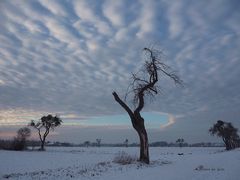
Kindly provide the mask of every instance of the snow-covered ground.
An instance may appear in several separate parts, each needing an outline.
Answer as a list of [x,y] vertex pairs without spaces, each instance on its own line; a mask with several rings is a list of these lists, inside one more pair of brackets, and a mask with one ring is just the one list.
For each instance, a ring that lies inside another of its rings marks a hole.
[[[132,156],[137,156],[139,149],[137,148],[91,148],[70,148],[49,148],[49,146],[45,152],[31,151],[20,152],[12,151],[4,151],[0,150],[0,179],[20,179],[24,180],[31,179],[85,179],[112,180],[131,180],[135,179],[154,180],[158,179],[165,180],[212,180],[216,179],[221,180],[240,180],[240,149],[227,152],[222,148],[164,148],[160,147],[150,148],[151,161],[150,165],[146,165],[136,162],[132,164],[124,165],[117,164],[113,162],[114,157],[116,157],[118,153],[123,151]],[[179,155],[179,153],[183,153],[183,155]]]

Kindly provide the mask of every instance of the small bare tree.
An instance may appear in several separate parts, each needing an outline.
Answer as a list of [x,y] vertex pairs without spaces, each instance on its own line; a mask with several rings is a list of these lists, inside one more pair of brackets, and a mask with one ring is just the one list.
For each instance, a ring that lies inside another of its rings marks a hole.
[[101,139],[97,138],[99,139],[96,139],[96,143],[99,148],[101,145]]
[[164,75],[168,77],[173,80],[177,84],[182,84],[181,80],[175,73],[171,71],[170,67],[165,64],[161,61],[161,52],[154,49],[144,48],[144,52],[145,52],[147,56],[147,60],[146,60],[143,68],[136,74],[132,74],[132,81],[126,94],[125,99],[131,93],[133,94],[133,98],[134,110],[133,110],[120,98],[116,92],[112,93],[115,99],[120,105],[128,114],[131,120],[133,128],[137,131],[140,141],[140,156],[139,161],[149,164],[149,148],[147,132],[145,128],[144,122],[144,118],[141,116],[141,112],[144,107],[145,103],[145,97],[153,97],[159,92],[159,88],[157,84],[160,74]]
[[128,139],[125,139],[124,143],[125,147],[128,147],[128,141],[129,143]]
[[25,128],[20,128],[17,132],[17,138],[20,140],[27,141],[25,140],[31,136],[31,130],[27,127],[23,127]]
[[90,141],[85,141],[84,144],[85,147],[86,145],[87,149],[90,145]]
[[31,135],[31,130],[27,127],[23,127],[25,128],[20,128],[17,132],[17,136],[14,138],[12,148],[15,150],[23,150],[27,148],[27,137],[28,139]]
[[178,138],[180,139],[177,139],[176,143],[180,144],[179,145],[179,147],[182,147],[184,142],[184,139],[182,138]]
[[51,129],[54,130],[54,128],[60,126],[62,122],[62,120],[57,116],[52,116],[50,113],[48,116],[44,116],[37,122],[36,122],[33,120],[28,124],[36,129],[37,129],[38,133],[41,143],[40,151],[41,150],[43,151],[44,149],[46,138],[48,135]]

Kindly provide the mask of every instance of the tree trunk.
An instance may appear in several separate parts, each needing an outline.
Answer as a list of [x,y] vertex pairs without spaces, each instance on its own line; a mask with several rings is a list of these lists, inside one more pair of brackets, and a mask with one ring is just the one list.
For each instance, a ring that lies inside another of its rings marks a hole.
[[139,161],[143,162],[147,164],[149,164],[149,149],[148,138],[147,133],[144,126],[139,130],[137,130],[139,136],[140,142],[140,154]]
[[45,143],[45,140],[42,140],[41,142],[41,146],[39,150],[42,151],[46,150],[45,149],[44,147]]
[[226,144],[225,142],[226,146],[226,150],[231,150],[231,146],[229,140],[226,140]]
[[138,114],[139,115],[134,115],[134,119],[132,120],[132,124],[134,128],[137,132],[139,137],[140,143],[140,152],[139,161],[144,163],[149,164],[149,150],[148,137],[147,132],[145,128],[144,121],[144,119]]
[[119,97],[116,92],[113,92],[113,95],[116,101],[125,109],[129,116],[131,120],[133,128],[136,130],[139,136],[140,142],[140,154],[139,161],[144,163],[149,164],[149,149],[148,138],[144,123],[144,119],[141,116],[139,111],[135,111],[134,114],[132,111]]

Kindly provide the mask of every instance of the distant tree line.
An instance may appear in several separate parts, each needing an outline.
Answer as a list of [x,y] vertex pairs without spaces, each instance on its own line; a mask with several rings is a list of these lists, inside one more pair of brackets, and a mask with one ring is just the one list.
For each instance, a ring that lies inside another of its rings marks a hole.
[[[46,146],[61,147],[99,147],[97,143],[93,141],[94,142],[87,141],[78,144],[74,143],[64,142],[58,142],[60,141],[52,142],[48,141],[47,143],[46,141]],[[183,142],[185,143],[182,143],[181,147],[224,147],[224,144],[222,143],[202,142],[189,144],[190,143]],[[149,143],[149,146],[152,147],[180,147],[179,143],[175,142],[160,141],[156,141],[156,142]],[[101,147],[140,147],[139,146],[141,145],[137,143],[128,143],[128,145],[126,146],[126,144],[124,143],[101,143]]]
[[[223,143],[216,143],[206,142],[194,143],[190,144],[186,142],[183,138],[178,138],[175,142],[159,141],[149,143],[149,147],[221,147],[225,146],[227,150],[233,149],[240,146],[240,142],[239,137],[237,133],[237,129],[232,126],[234,125],[224,122],[218,121],[214,126],[209,129],[209,132],[214,135],[216,134],[224,139]],[[27,147],[33,150],[37,147],[41,147],[42,143],[41,141],[33,140],[29,140],[31,132],[27,126],[18,130],[16,135],[13,139],[9,140],[4,140],[0,139],[0,149],[9,150],[26,150]],[[137,143],[129,143],[129,139],[125,139],[122,143],[102,143],[102,139],[98,138],[97,137],[96,141],[90,142],[92,141],[84,141],[83,143],[77,144],[66,142],[60,142],[58,141],[54,142],[47,141],[43,144],[47,146],[62,147],[138,147],[141,145]],[[229,139],[228,141],[225,139]]]

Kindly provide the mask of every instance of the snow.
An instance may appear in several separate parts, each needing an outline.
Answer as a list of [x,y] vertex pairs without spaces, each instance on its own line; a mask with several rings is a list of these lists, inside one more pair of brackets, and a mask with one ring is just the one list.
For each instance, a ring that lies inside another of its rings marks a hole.
[[[128,180],[135,179],[154,180],[158,179],[165,180],[212,180],[216,179],[221,180],[239,180],[240,176],[240,148],[232,151],[226,151],[222,148],[198,148],[188,147],[184,148],[170,147],[158,147],[150,148],[150,156],[151,162],[149,166],[138,162],[134,162],[131,164],[123,165],[112,162],[115,156],[120,152],[124,151],[125,152],[133,157],[138,155],[139,151],[139,148],[122,148],[92,147],[86,148],[74,147],[47,147],[46,152],[30,151],[25,151],[21,152],[13,151],[0,151],[0,179],[21,179],[25,180],[30,179],[79,179],[120,180],[124,179]],[[184,155],[178,155],[182,153]]]

